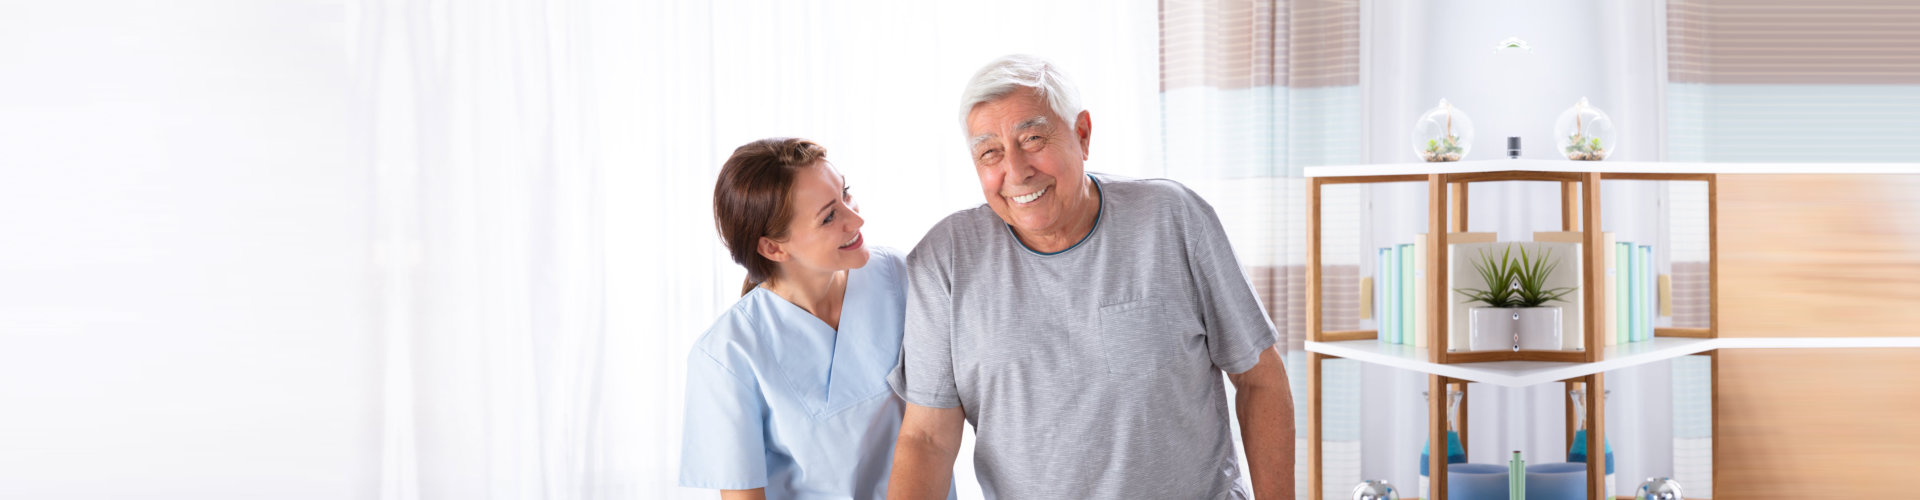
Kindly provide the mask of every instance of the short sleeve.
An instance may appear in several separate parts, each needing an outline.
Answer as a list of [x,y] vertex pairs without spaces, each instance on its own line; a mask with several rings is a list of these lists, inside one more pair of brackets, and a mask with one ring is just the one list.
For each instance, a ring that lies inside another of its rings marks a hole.
[[689,357],[680,476],[679,483],[684,487],[734,490],[766,487],[768,480],[764,425],[768,414],[756,382],[736,376],[705,351],[697,348]]
[[907,258],[907,294],[902,351],[897,365],[887,380],[896,394],[909,403],[930,408],[952,408],[960,405],[953,368],[952,347],[953,336],[951,263],[946,259],[943,246],[949,242],[937,226],[935,231],[929,233]]
[[1205,326],[1210,356],[1214,364],[1227,373],[1236,374],[1249,370],[1257,364],[1260,353],[1277,342],[1277,332],[1256,294],[1251,282],[1235,256],[1224,229],[1212,207],[1197,195],[1183,186],[1182,191],[1186,200],[1186,223],[1184,227],[1189,268],[1193,276]]

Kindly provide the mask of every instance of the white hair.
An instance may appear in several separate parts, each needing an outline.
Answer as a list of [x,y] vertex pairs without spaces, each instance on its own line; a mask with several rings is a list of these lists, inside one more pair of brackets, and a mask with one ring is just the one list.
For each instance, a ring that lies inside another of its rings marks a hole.
[[985,65],[974,74],[963,91],[959,113],[963,135],[968,134],[967,125],[968,118],[975,106],[1003,98],[1022,88],[1031,89],[1047,102],[1052,111],[1068,124],[1070,130],[1077,132],[1078,116],[1083,110],[1078,91],[1057,65],[1035,56],[1020,54],[1014,54],[1001,57]]

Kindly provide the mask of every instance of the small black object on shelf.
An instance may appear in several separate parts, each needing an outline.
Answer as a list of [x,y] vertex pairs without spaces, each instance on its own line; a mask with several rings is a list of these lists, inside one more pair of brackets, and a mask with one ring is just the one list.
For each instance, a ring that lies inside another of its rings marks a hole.
[[1508,155],[1510,159],[1518,159],[1521,154],[1521,141],[1520,137],[1514,136],[1507,137],[1507,143]]

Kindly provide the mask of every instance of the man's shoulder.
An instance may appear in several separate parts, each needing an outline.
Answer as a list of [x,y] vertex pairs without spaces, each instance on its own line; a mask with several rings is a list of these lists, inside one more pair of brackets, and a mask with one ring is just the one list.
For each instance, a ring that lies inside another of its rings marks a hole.
[[1164,178],[1138,178],[1100,173],[1093,174],[1104,194],[1110,194],[1122,206],[1185,204],[1200,201],[1199,196],[1185,185],[1175,180]]
[[976,206],[954,212],[943,218],[927,231],[907,256],[907,262],[911,265],[930,256],[947,254],[960,243],[985,237],[991,233],[1002,220],[985,203]]

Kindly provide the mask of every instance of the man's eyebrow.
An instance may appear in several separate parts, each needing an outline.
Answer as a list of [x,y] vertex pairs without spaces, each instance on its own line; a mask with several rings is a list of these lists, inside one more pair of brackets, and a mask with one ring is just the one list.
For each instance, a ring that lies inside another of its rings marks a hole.
[[1015,127],[1015,130],[1025,130],[1044,126],[1048,124],[1048,119],[1044,116],[1037,116],[1022,122]]
[[969,149],[976,148],[981,144],[994,138],[998,135],[990,132],[973,137],[969,143]]

